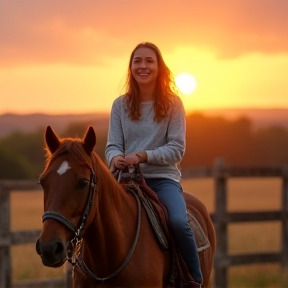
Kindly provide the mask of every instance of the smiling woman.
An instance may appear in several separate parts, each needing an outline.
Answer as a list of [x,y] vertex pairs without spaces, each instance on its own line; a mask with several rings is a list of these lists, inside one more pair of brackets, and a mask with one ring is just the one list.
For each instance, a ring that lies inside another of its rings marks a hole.
[[185,73],[180,73],[175,79],[176,84],[179,89],[183,94],[187,95],[192,94],[195,90],[197,85],[196,80],[192,75]]

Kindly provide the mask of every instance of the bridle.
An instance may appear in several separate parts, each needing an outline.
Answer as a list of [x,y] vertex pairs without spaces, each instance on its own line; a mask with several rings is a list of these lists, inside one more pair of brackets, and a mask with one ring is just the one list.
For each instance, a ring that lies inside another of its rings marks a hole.
[[93,202],[94,194],[97,186],[96,183],[96,177],[95,173],[93,169],[89,167],[91,171],[89,183],[89,194],[87,200],[86,206],[78,227],[75,226],[71,221],[61,214],[57,212],[53,211],[47,211],[43,214],[42,219],[43,222],[48,219],[52,219],[56,220],[62,224],[74,233],[73,238],[68,242],[67,247],[68,245],[66,256],[67,261],[72,264],[73,270],[72,276],[74,274],[74,270],[81,252],[83,240],[83,234],[84,234],[83,230],[90,213]]
[[97,187],[95,171],[89,167],[91,171],[90,179],[89,184],[89,193],[85,209],[79,225],[77,227],[68,219],[64,216],[57,212],[53,211],[47,211],[43,214],[42,219],[43,222],[48,219],[52,219],[56,220],[62,224],[74,233],[73,237],[68,243],[68,247],[67,251],[66,256],[67,261],[71,264],[73,268],[72,273],[73,278],[75,266],[77,265],[84,274],[90,276],[99,283],[101,283],[114,277],[120,273],[125,267],[128,263],[135,249],[138,239],[140,233],[141,219],[141,204],[136,192],[132,188],[128,191],[135,197],[137,204],[138,212],[138,216],[136,234],[134,240],[130,249],[126,257],[120,267],[114,272],[108,276],[104,277],[99,277],[90,270],[85,263],[81,255],[83,240],[83,230],[86,222],[89,216],[91,209],[93,203],[94,193]]
[[68,219],[64,216],[57,212],[53,211],[46,211],[42,217],[43,222],[48,219],[53,219],[58,221],[73,232],[74,234],[74,238],[78,240],[82,238],[82,232],[86,222],[90,213],[93,202],[93,197],[97,186],[96,185],[96,178],[94,170],[91,167],[91,172],[89,184],[89,193],[85,209],[79,225],[78,224],[78,228]]

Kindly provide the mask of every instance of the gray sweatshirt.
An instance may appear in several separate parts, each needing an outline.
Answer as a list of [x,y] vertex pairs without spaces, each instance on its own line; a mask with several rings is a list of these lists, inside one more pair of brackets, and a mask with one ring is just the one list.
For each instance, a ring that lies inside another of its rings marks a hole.
[[146,151],[147,155],[147,163],[141,163],[140,168],[145,178],[168,178],[179,182],[181,175],[177,165],[181,160],[185,151],[186,121],[185,112],[182,101],[179,96],[173,96],[172,106],[168,112],[168,116],[159,123],[154,121],[154,102],[145,102],[141,104],[141,119],[132,121],[129,117],[125,105],[124,96],[120,96],[114,100],[111,110],[107,146],[106,144],[105,156],[109,167],[113,158],[118,155],[125,155],[137,151]]

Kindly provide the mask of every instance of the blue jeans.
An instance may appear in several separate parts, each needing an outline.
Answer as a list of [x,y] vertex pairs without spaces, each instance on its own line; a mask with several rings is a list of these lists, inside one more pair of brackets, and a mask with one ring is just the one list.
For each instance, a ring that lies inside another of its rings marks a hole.
[[186,210],[186,204],[184,199],[183,192],[181,185],[177,182],[173,180],[164,178],[146,178],[145,180],[147,185],[157,194],[160,200],[166,207],[168,211],[168,215],[171,229],[176,244],[185,263],[187,267],[189,272],[195,280],[200,283],[202,282],[202,276],[199,259],[195,238],[193,233],[189,226],[188,221]]

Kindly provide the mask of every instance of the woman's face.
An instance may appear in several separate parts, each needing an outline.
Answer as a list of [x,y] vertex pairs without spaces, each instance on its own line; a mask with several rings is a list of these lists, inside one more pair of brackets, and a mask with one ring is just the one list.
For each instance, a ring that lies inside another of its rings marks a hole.
[[132,59],[131,66],[131,71],[132,75],[140,87],[142,86],[155,85],[156,83],[157,78],[158,74],[158,63],[157,59],[156,54],[152,49],[144,47],[141,47],[136,50]]

